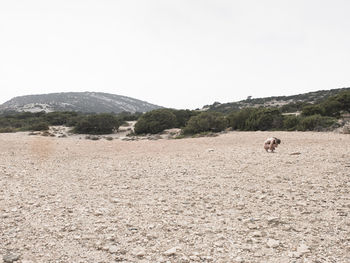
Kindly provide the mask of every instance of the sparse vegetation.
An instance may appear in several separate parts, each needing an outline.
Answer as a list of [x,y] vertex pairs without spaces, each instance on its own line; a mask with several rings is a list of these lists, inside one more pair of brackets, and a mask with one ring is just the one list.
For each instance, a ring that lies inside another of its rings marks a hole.
[[172,128],[176,126],[176,117],[172,112],[171,110],[167,109],[157,109],[159,110],[154,110],[146,113],[140,117],[136,124],[134,129],[136,134],[145,134],[149,133],[154,134],[164,131],[163,130]]
[[323,101],[318,104],[304,106],[302,110],[302,115],[306,116],[317,115],[327,116],[332,117],[339,118],[342,114],[344,112],[350,112],[350,91],[344,91],[346,92],[342,92],[335,96],[330,97]]
[[[112,114],[94,114],[90,115],[74,112],[53,112],[49,113],[41,112],[37,113],[23,112],[20,113],[14,112],[4,113],[0,115],[0,132],[34,131],[48,130],[49,126],[61,125],[75,128],[73,130],[78,133],[84,132],[89,133],[108,133],[113,131],[113,129],[118,128],[120,122],[116,115]],[[113,128],[111,128],[111,123],[113,124]]]
[[93,114],[95,115],[90,115],[84,118],[78,122],[73,131],[76,133],[85,134],[109,134],[113,132],[115,130],[119,128],[120,124],[120,123],[116,116],[112,114]]
[[33,131],[45,131],[49,129],[49,123],[41,121],[42,122],[34,123],[30,126],[29,127],[30,130]]
[[264,130],[281,129],[283,126],[283,118],[281,113],[279,109],[275,108],[247,108],[237,112],[233,112],[228,116],[230,128],[231,127],[236,130],[242,130],[246,131],[253,130]]
[[297,130],[306,131],[321,131],[326,129],[330,127],[336,123],[336,119],[335,118],[318,115],[313,115],[301,118],[297,126]]
[[221,103],[215,102],[215,104],[203,106],[210,111],[221,112],[225,114],[229,114],[233,111],[238,111],[242,109],[247,108],[270,107],[275,106],[282,109],[280,110],[284,113],[287,113],[299,111],[306,105],[311,104],[317,104],[325,100],[330,97],[335,96],[344,92],[350,92],[350,88],[343,88],[341,89],[323,90],[311,92],[289,96],[280,96],[261,98],[252,98],[236,102],[225,103]]
[[223,131],[226,127],[227,129],[227,120],[223,114],[222,113],[214,112],[203,112],[199,114],[199,115],[191,117],[188,122],[186,126],[183,130],[184,134],[195,134],[205,132],[218,132]]
[[295,115],[287,115],[283,116],[283,129],[288,131],[292,131],[297,130],[298,125],[300,121],[300,117]]
[[[322,92],[311,93],[306,97],[309,99],[313,98],[315,102],[312,104],[301,101],[292,102],[281,107],[251,107],[240,109],[235,108],[226,115],[220,112],[210,111],[203,112],[187,110],[163,109],[154,110],[147,113],[135,113],[123,112],[118,115],[112,114],[86,114],[75,112],[52,112],[48,113],[42,112],[35,113],[25,112],[9,112],[0,114],[0,132],[33,131],[40,131],[47,130],[49,126],[58,125],[73,127],[73,131],[77,133],[92,134],[107,134],[111,133],[121,125],[126,125],[126,121],[133,121],[138,120],[135,126],[135,135],[160,133],[166,129],[177,128],[181,128],[184,135],[190,135],[211,132],[219,132],[229,127],[235,130],[250,131],[263,130],[285,130],[289,131],[298,130],[302,131],[311,130],[323,130],[337,127],[335,126],[336,120],[340,118],[345,114],[350,112],[350,91],[347,89],[333,96],[327,96],[332,93],[327,93],[326,99],[320,99]],[[252,99],[245,101],[250,103],[266,101],[264,99]],[[285,113],[296,110],[302,113],[299,116]],[[219,109],[224,105],[217,102],[213,105]],[[298,95],[293,97],[301,99],[303,95]],[[274,97],[280,99],[285,97]]]
[[170,111],[174,114],[176,118],[176,122],[174,128],[182,128],[186,126],[189,120],[192,116],[195,116],[199,114],[199,112],[198,111],[184,110],[180,110],[170,109]]

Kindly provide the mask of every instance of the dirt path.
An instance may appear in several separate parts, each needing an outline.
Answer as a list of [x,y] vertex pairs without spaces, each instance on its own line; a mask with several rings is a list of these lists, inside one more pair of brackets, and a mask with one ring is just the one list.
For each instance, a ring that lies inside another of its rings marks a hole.
[[[0,134],[0,262],[19,258],[19,262],[232,262],[350,262],[350,136],[330,133],[266,132],[234,132],[211,138],[127,142],[118,140],[109,141],[105,140],[94,141],[74,138],[50,138],[17,134]],[[262,146],[263,140],[272,135],[281,138],[283,142],[275,154],[266,154]],[[301,154],[289,155],[296,152]]]

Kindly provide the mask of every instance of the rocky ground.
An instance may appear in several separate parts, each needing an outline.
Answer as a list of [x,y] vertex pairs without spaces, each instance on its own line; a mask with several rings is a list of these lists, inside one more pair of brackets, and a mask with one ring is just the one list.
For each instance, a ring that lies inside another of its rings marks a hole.
[[[55,137],[29,136],[25,133],[9,134],[0,134],[0,262],[173,262],[350,262],[350,135],[330,133],[271,132],[230,132],[217,137],[174,140],[144,140],[140,141],[104,140],[87,140],[76,137],[61,138]],[[272,135],[281,138],[282,142],[276,153],[266,153],[262,146],[263,140]]]

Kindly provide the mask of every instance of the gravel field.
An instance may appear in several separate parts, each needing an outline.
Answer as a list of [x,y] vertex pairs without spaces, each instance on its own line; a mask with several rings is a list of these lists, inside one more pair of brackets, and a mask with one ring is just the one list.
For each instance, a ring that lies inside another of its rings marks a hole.
[[[331,133],[293,132],[230,132],[219,136],[193,139],[141,141],[102,140],[94,141],[74,137],[62,138],[52,138],[40,136],[30,136],[26,133],[0,134],[0,262],[21,262],[25,263],[48,262],[208,262],[277,262],[321,262],[350,263],[350,135]],[[270,136],[277,136],[283,141],[274,154],[264,152],[263,141]]]

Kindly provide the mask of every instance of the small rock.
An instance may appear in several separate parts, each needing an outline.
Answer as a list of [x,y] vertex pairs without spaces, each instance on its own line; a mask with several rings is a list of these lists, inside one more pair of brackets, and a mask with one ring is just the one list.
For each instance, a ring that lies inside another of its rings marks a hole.
[[16,261],[19,260],[20,256],[19,254],[13,253],[9,253],[5,255],[4,254],[3,259],[4,263],[11,263]]
[[300,201],[295,204],[298,206],[307,206],[307,203],[305,202]]
[[307,246],[307,245],[303,243],[299,245],[297,249],[297,253],[298,252],[303,254],[309,252],[310,250],[309,246]]
[[252,237],[262,237],[262,233],[259,231],[255,231],[252,233]]
[[302,255],[302,253],[298,252],[289,252],[288,256],[291,258],[300,258]]
[[113,203],[119,203],[122,201],[120,199],[116,198],[112,198],[111,201]]
[[109,253],[113,254],[118,252],[118,247],[114,245],[111,245],[111,247],[110,245],[108,249]]
[[242,257],[238,256],[234,259],[234,262],[241,263],[245,262],[244,261]]
[[279,221],[279,217],[275,217],[271,216],[267,218],[268,223],[270,224],[274,223],[278,223]]
[[163,253],[165,256],[171,256],[176,254],[178,249],[180,249],[178,247],[174,247],[168,250]]
[[280,241],[272,239],[268,239],[267,243],[266,241],[267,246],[271,248],[275,248],[279,246],[280,245]]
[[144,257],[145,255],[146,254],[144,249],[142,248],[135,248],[132,253],[134,256],[139,257]]
[[200,258],[198,256],[192,255],[188,257],[190,258],[189,259],[192,261],[200,261]]
[[103,214],[103,212],[101,211],[95,211],[93,214],[96,216],[102,216]]

